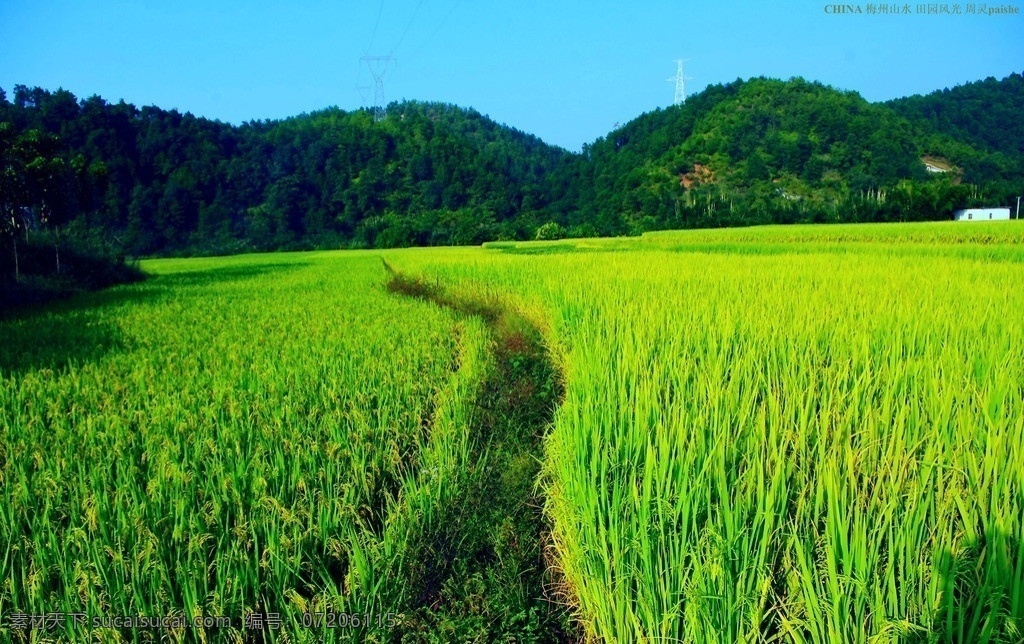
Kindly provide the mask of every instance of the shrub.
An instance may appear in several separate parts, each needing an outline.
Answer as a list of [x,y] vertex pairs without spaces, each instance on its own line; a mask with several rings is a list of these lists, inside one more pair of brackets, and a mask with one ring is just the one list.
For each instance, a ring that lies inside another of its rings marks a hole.
[[565,238],[565,229],[559,224],[555,222],[549,222],[540,226],[537,230],[535,237],[536,240],[555,240]]

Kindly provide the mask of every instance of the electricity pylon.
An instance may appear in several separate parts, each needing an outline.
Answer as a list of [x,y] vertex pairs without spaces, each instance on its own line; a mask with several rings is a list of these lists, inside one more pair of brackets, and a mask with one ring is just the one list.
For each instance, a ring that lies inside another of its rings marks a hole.
[[386,118],[386,101],[384,87],[384,77],[391,64],[396,62],[396,58],[390,55],[385,56],[364,56],[359,60],[366,63],[375,82],[374,95],[374,115],[375,121],[380,121]]
[[685,81],[691,78],[684,76],[683,69],[684,59],[677,59],[677,71],[674,77],[670,77],[665,81],[674,83],[675,89],[673,104],[680,105],[686,100],[685,85]]

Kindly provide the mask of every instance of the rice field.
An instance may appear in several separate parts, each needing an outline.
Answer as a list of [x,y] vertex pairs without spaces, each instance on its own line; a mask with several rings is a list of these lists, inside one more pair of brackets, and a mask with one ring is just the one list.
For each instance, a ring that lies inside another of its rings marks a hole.
[[[241,616],[275,611],[288,641],[316,641],[342,634],[307,628],[303,616],[321,610],[395,616],[445,609],[403,581],[431,526],[445,525],[473,474],[476,386],[492,368],[494,345],[481,318],[386,292],[382,255],[391,266],[467,302],[497,302],[536,325],[564,382],[564,395],[544,438],[537,481],[548,525],[549,595],[567,606],[585,639],[615,642],[1024,642],[1024,227],[1015,221],[992,224],[801,226],[650,234],[634,239],[489,244],[482,248],[288,254],[146,263],[154,279],[52,307],[43,313],[0,321],[0,579],[0,614],[62,612],[236,617],[231,629],[210,630],[212,640],[248,637]],[[401,635],[416,642],[467,639],[428,620]],[[359,639],[396,639],[399,632],[380,627],[358,630]],[[147,636],[114,627],[100,633],[113,641]],[[187,642],[196,634],[179,629],[170,635]]]
[[419,269],[459,288],[500,291],[542,319],[568,386],[547,442],[542,483],[567,598],[589,636],[606,641],[781,642],[1024,641],[1024,228],[1015,222],[1002,226],[911,225],[778,228],[655,234],[632,240],[490,245],[490,255],[474,260],[424,262]]
[[[53,307],[47,313],[4,321],[0,357],[0,580],[0,611],[8,628],[12,615],[85,614],[89,616],[230,617],[232,627],[218,630],[217,641],[240,638],[255,615],[309,641],[321,641],[324,631],[309,630],[310,614],[334,612],[361,616],[382,632],[404,589],[379,578],[398,556],[378,546],[386,532],[400,530],[399,491],[415,485],[414,471],[430,459],[426,424],[444,425],[461,361],[483,342],[478,329],[429,304],[396,298],[383,290],[384,271],[378,256],[296,254],[201,260],[159,260],[145,263],[153,279]],[[89,627],[50,629],[75,641],[94,633],[109,639],[165,637],[160,631]],[[194,641],[197,630],[179,629],[169,634],[181,641]],[[8,635],[41,634],[10,629]]]

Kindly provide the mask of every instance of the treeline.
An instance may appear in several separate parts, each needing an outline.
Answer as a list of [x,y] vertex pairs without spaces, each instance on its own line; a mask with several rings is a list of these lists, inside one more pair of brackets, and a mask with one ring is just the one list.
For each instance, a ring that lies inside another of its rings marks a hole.
[[[10,98],[0,89],[0,282],[20,271],[18,254],[51,247],[56,272],[62,246],[113,257],[179,254],[213,254],[284,249],[469,244],[498,239],[629,234],[655,229],[801,222],[945,219],[956,206],[1007,204],[1024,190],[1024,132],[1018,118],[1024,80],[1016,74],[1000,81],[990,80],[885,104],[871,104],[856,94],[797,79],[782,81],[760,78],[709,87],[682,105],[645,114],[573,154],[469,110],[438,103],[407,102],[390,104],[386,120],[376,122],[370,112],[330,109],[289,119],[232,125],[154,107],[112,104],[96,96],[80,100],[69,92],[16,86]],[[926,158],[946,171],[927,172]]]

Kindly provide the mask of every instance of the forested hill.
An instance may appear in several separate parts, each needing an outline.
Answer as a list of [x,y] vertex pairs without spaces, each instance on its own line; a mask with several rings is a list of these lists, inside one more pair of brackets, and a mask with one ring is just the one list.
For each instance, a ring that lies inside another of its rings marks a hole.
[[18,86],[10,100],[0,98],[0,162],[17,181],[2,187],[7,210],[29,218],[20,228],[41,228],[42,219],[55,226],[73,222],[77,233],[117,247],[131,255],[238,252],[247,250],[477,243],[494,238],[530,236],[543,219],[551,191],[548,185],[569,154],[532,136],[498,124],[475,111],[444,104],[410,102],[391,104],[387,119],[376,123],[369,112],[330,109],[281,121],[256,122],[235,126],[158,108],[109,103],[96,96],[80,101],[67,91],[50,92]]
[[50,237],[55,249],[60,240],[131,255],[232,253],[253,250],[458,244],[549,235],[631,234],[655,229],[820,221],[882,221],[948,218],[953,207],[1008,204],[1024,190],[1024,128],[1019,119],[1024,80],[1016,74],[997,82],[991,79],[932,94],[872,105],[857,94],[798,79],[784,81],[761,78],[711,86],[679,105],[642,115],[574,154],[495,122],[473,110],[437,103],[404,102],[390,105],[387,118],[377,123],[369,112],[329,109],[280,121],[264,121],[235,126],[156,107],[142,107],[17,86],[10,97],[0,93],[0,280],[12,274],[15,240]]
[[[963,114],[962,97],[984,88],[1001,107],[962,127],[941,127],[922,117],[912,98],[897,106],[869,103],[857,94],[798,79],[784,81],[760,78],[712,86],[678,106],[647,113],[589,145],[580,161],[572,219],[591,219],[601,229],[633,232],[654,229],[819,221],[880,221],[948,218],[953,208],[982,203],[1003,203],[1023,189],[1024,150],[1011,144],[987,145],[986,141],[1000,141],[1000,130],[1019,131],[1019,74],[998,82],[987,81],[929,98],[937,112]],[[929,161],[947,172],[928,172],[924,161]]]
[[1015,164],[1019,172],[1024,165],[1024,74],[1013,74],[1001,80],[990,77],[984,80],[934,92],[926,95],[917,95],[886,102],[888,106],[926,131],[941,133],[980,149],[1002,153],[1004,163]]

